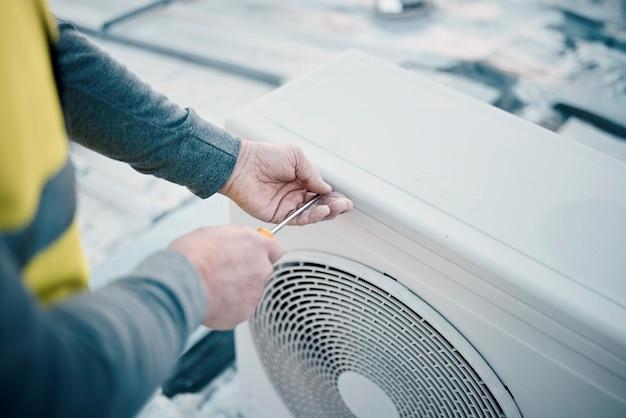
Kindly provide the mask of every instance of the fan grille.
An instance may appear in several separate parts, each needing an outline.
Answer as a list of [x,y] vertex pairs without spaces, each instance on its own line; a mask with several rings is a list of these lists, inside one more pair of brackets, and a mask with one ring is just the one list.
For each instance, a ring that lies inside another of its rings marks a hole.
[[250,324],[254,342],[268,376],[286,405],[296,417],[349,417],[353,415],[342,399],[337,383],[343,372],[356,372],[368,378],[384,391],[394,404],[400,417],[511,417],[520,415],[512,398],[486,363],[458,332],[427,304],[394,280],[364,266],[346,259],[322,253],[302,252],[292,253],[276,266]]

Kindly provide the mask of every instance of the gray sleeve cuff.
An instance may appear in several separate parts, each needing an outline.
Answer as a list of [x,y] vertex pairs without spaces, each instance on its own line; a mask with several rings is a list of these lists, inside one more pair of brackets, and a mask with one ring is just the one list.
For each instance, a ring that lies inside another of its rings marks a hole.
[[215,126],[198,116],[193,109],[188,109],[189,113],[183,127],[189,138],[190,146],[196,149],[191,153],[186,153],[190,158],[189,164],[193,164],[195,172],[186,178],[186,185],[193,193],[202,198],[206,198],[217,192],[230,177],[238,158],[240,146],[240,139]]
[[174,293],[183,311],[187,329],[187,334],[191,332],[205,319],[208,309],[205,292],[200,276],[194,266],[180,253],[169,250],[161,250],[149,256],[140,263],[131,276],[158,280],[169,287],[170,291]]

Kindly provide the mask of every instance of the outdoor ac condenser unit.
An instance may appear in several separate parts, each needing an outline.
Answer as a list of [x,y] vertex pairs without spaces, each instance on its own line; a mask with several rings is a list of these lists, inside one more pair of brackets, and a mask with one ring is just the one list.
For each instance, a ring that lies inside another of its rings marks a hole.
[[[327,223],[283,229],[278,238],[287,252],[277,264],[253,319],[236,330],[239,375],[248,418],[315,417],[626,417],[626,165],[509,114],[448,89],[384,61],[353,51],[281,88],[231,116],[226,127],[243,138],[300,145],[330,183],[353,199],[355,211]],[[257,226],[258,222],[233,208],[233,222]]]

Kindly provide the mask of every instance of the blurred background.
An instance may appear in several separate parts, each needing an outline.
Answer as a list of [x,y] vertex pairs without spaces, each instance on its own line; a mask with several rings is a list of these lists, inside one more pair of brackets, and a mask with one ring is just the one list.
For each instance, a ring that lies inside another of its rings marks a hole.
[[[56,18],[73,22],[83,33],[159,91],[181,106],[190,107],[215,124],[222,125],[229,113],[352,47],[384,58],[469,95],[626,162],[626,0],[158,0],[50,0]],[[107,159],[75,144],[71,150],[79,182],[79,217],[85,249],[92,266],[92,287],[99,287],[134,267],[145,255],[168,244],[173,238],[200,225],[228,223],[228,202],[219,195],[202,201],[183,188],[133,171],[122,163]],[[237,405],[237,376],[232,355],[207,355],[207,350],[232,351],[232,340],[222,334],[217,341],[209,339],[205,328],[192,337],[185,367],[180,367],[172,383],[145,408],[142,417],[241,417]]]

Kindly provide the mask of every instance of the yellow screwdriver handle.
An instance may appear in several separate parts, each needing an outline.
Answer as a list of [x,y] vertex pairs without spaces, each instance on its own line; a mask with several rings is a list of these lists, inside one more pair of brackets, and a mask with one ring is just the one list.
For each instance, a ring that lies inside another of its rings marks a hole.
[[264,227],[259,227],[258,229],[257,227],[257,232],[269,238],[274,238],[274,236],[270,230]]

